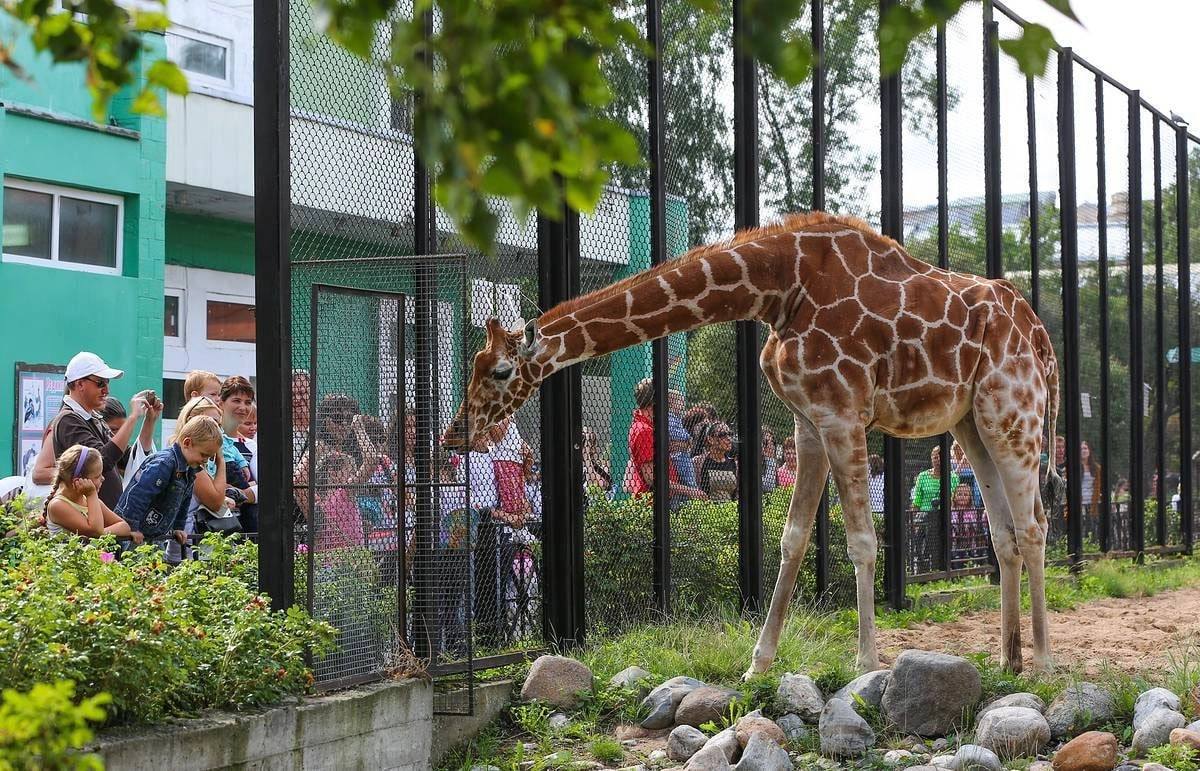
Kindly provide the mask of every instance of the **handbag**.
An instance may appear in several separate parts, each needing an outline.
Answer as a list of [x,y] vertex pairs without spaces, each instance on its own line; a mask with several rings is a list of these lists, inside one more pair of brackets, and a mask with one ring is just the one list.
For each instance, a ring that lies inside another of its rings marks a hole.
[[199,530],[229,534],[243,531],[238,515],[224,506],[220,511],[215,513],[206,507],[201,506],[196,509],[196,522]]

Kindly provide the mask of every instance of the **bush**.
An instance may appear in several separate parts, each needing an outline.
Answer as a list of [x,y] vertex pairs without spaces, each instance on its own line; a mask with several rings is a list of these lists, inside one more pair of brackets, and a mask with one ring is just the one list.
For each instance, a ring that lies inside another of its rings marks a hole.
[[[109,537],[87,543],[75,536],[49,536],[42,532],[19,532],[0,542],[0,561],[8,566],[0,575],[0,683],[24,691],[39,683],[73,680],[84,698],[106,692],[112,697],[111,722],[148,721],[210,707],[243,708],[276,702],[286,695],[304,692],[313,681],[304,656],[309,647],[319,654],[329,649],[334,630],[294,607],[285,612],[272,612],[268,598],[257,592],[257,546],[243,541],[212,536],[203,541],[211,556],[207,561],[187,561],[170,570],[157,549],[146,545],[116,560],[114,541]],[[0,524],[21,518],[21,503],[2,509]]]
[[91,740],[93,735],[89,724],[102,722],[105,718],[104,706],[110,702],[108,694],[101,693],[82,700],[78,705],[74,703],[75,685],[72,681],[60,681],[52,685],[38,682],[27,694],[6,688],[0,708],[0,769],[71,769],[79,771],[104,768],[100,757],[90,754],[80,754],[77,750]]

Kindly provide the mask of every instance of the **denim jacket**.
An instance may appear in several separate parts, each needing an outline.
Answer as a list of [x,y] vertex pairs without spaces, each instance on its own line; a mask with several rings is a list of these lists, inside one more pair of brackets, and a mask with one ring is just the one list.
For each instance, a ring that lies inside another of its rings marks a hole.
[[115,512],[127,521],[132,530],[141,531],[147,539],[157,538],[183,526],[198,470],[189,466],[183,456],[178,443],[158,452],[146,459],[119,499]]

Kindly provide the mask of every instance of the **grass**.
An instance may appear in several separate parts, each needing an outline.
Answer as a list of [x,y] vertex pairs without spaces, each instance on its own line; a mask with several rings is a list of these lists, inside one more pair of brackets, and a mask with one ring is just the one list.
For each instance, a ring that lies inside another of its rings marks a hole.
[[[650,671],[652,685],[679,674],[738,689],[744,695],[727,717],[711,726],[718,729],[751,709],[760,709],[773,718],[781,712],[774,693],[784,672],[803,672],[814,678],[827,695],[853,679],[857,616],[853,610],[819,614],[799,609],[792,612],[782,631],[776,661],[769,673],[741,682],[760,627],[730,610],[646,626],[621,634],[591,638],[586,648],[569,653],[590,666],[599,688],[571,714],[571,724],[556,733],[549,728],[549,706],[519,703],[468,747],[443,762],[442,768],[468,768],[474,764],[491,764],[505,771],[517,771],[522,763],[532,761],[534,771],[566,763],[562,758],[592,757],[606,764],[634,764],[618,741],[607,737],[615,725],[639,721],[636,695],[606,685],[614,674],[633,664]],[[1142,597],[1200,582],[1200,560],[1190,558],[1164,570],[1138,570],[1127,562],[1102,561],[1089,564],[1076,579],[1060,568],[1050,570],[1055,580],[1048,582],[1048,602],[1053,609],[1068,609],[1102,597]],[[1116,719],[1103,729],[1112,731],[1127,745],[1134,700],[1146,688],[1162,685],[1183,696],[1200,686],[1200,644],[1174,652],[1166,669],[1134,677],[1111,669],[1089,679],[1113,693],[1118,706]],[[982,675],[983,695],[980,704],[1002,695],[1028,690],[1050,703],[1064,688],[1084,678],[1080,671],[1063,670],[1051,676],[1005,674],[988,655],[970,656]],[[883,611],[877,616],[880,627],[901,627],[928,621],[949,621],[971,611],[998,608],[998,592],[957,591],[958,596],[946,604],[920,606],[901,612]],[[854,766],[861,769],[883,768],[881,757],[887,748],[908,748],[886,724],[883,714],[859,705],[860,713],[876,730],[879,749]],[[962,585],[940,582],[913,589],[911,596],[960,589]],[[815,729],[796,752],[816,752],[819,748]],[[1190,721],[1198,718],[1197,705],[1185,697],[1184,710]],[[970,741],[969,732],[950,738],[952,746]],[[1181,765],[1159,761],[1178,771],[1188,770],[1186,757]],[[544,758],[557,750],[569,753],[549,762]],[[985,579],[963,582],[970,587],[987,586]],[[1017,761],[1007,767],[1017,769],[1028,766]]]

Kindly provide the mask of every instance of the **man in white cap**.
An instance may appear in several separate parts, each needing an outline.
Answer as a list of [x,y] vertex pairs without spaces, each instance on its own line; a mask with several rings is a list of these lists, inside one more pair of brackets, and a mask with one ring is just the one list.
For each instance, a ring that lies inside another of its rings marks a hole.
[[133,432],[141,416],[146,416],[138,441],[148,452],[152,446],[154,427],[163,408],[153,391],[141,391],[130,401],[129,418],[114,436],[96,412],[108,397],[110,380],[120,378],[124,371],[109,367],[98,355],[87,351],[79,353],[69,361],[65,375],[67,392],[60,412],[53,423],[53,451],[56,458],[69,448],[77,444],[97,449],[103,458],[104,479],[99,492],[99,499],[110,508],[115,506],[122,492],[122,480],[118,469],[126,458]]

